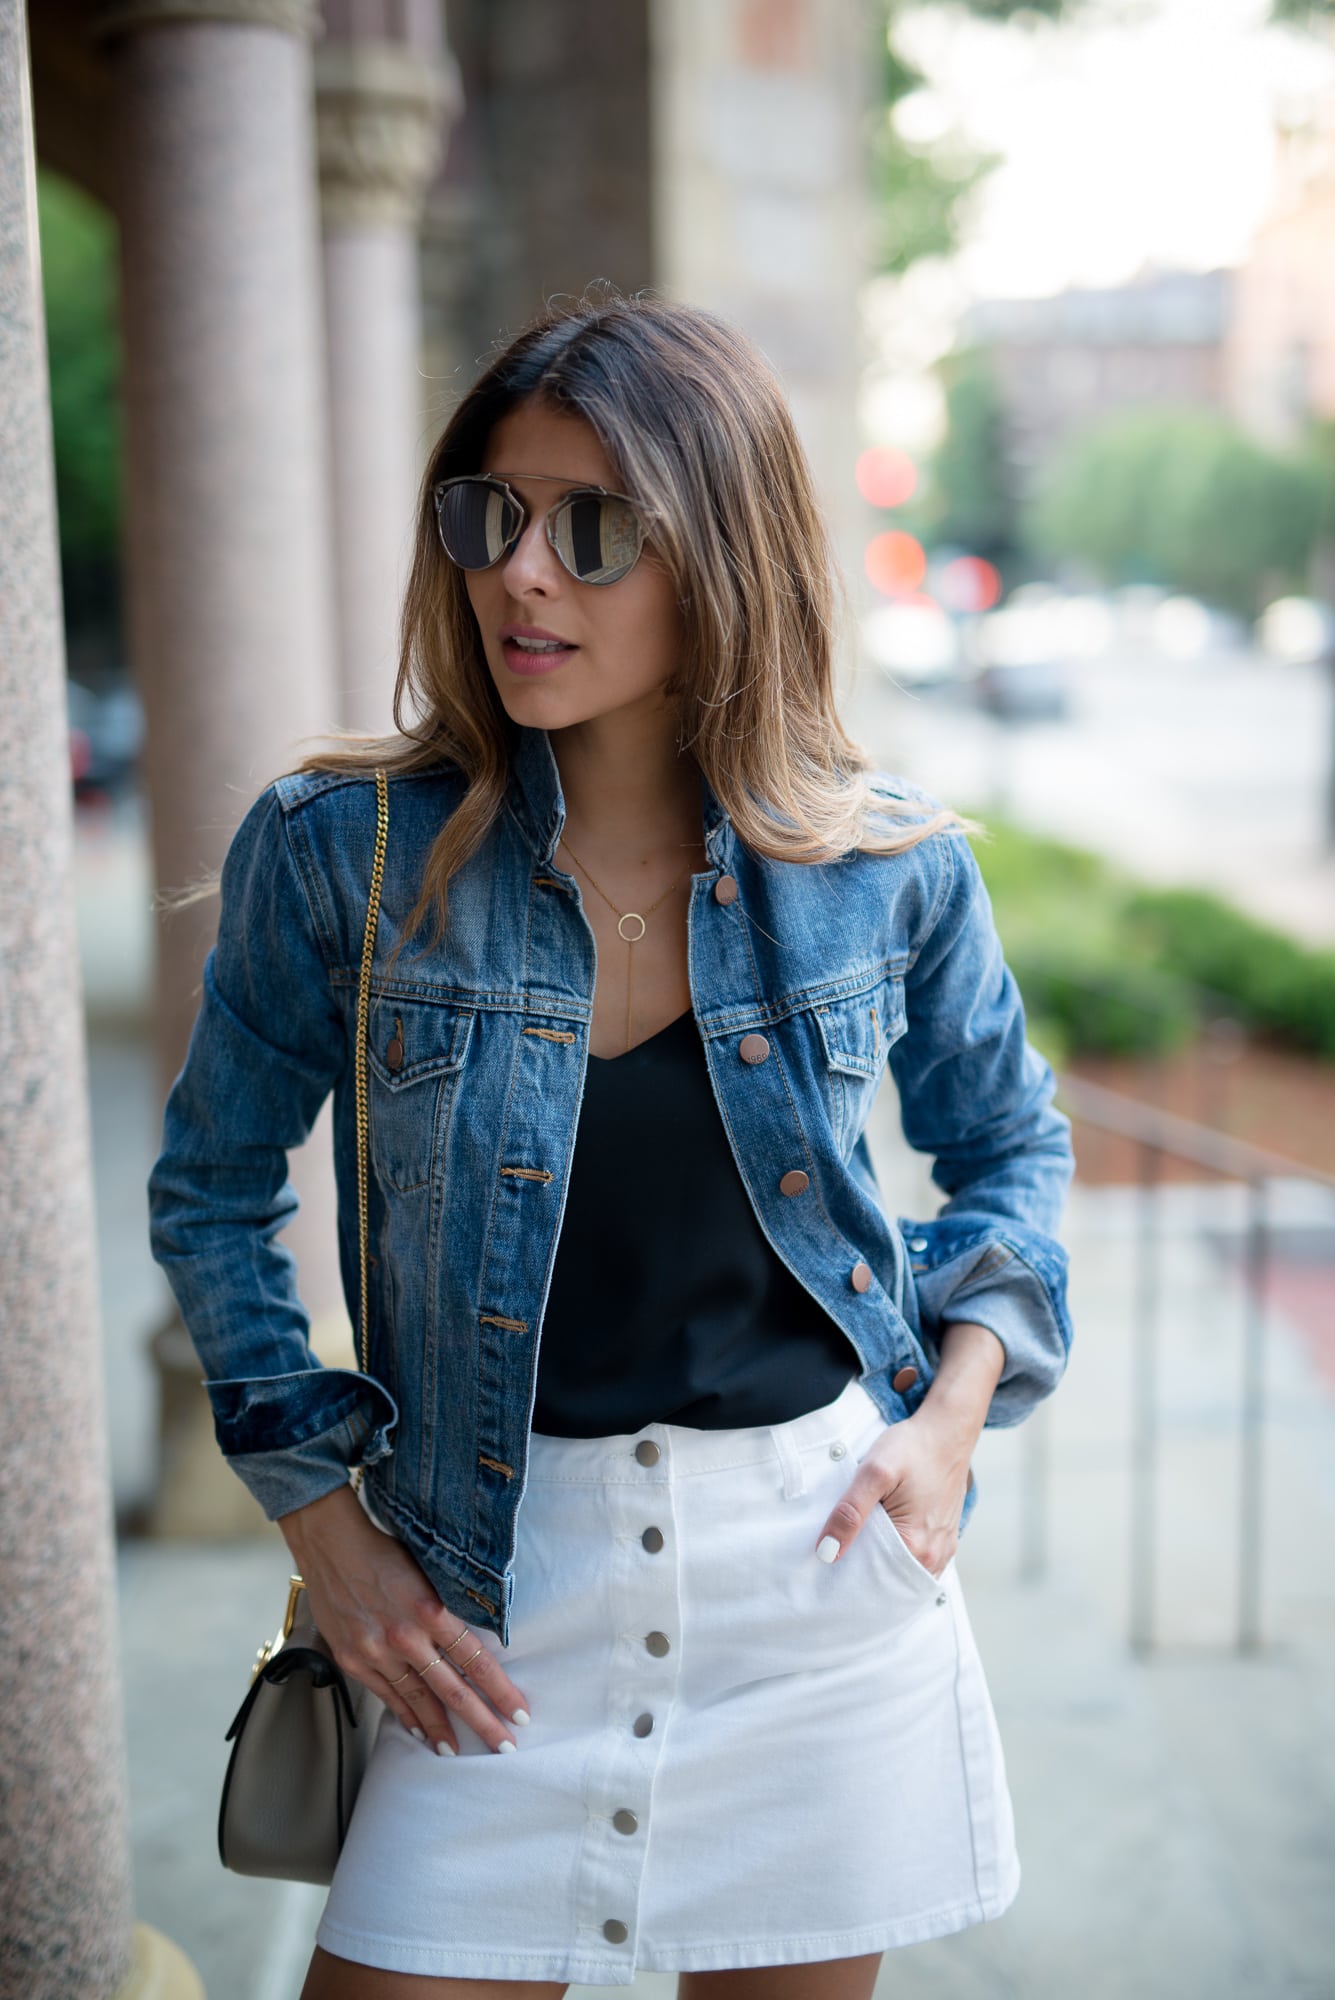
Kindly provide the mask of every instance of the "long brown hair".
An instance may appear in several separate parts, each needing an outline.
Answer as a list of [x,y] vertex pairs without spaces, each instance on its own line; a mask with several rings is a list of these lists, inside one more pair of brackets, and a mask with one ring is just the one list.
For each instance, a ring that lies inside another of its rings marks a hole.
[[414,552],[405,594],[392,737],[343,736],[301,761],[297,770],[414,772],[450,759],[466,778],[465,792],[426,855],[419,899],[402,926],[406,940],[435,905],[434,947],[447,927],[449,881],[484,842],[505,798],[514,733],[487,666],[461,572],[441,551],[431,494],[435,481],[480,469],[494,425],[518,404],[533,398],[588,421],[617,474],[618,487],[640,505],[649,523],[649,546],[674,580],[685,639],[667,692],[676,698],[681,746],[695,757],[743,843],[761,856],[802,863],[829,861],[852,850],[894,854],[961,820],[953,812],[902,805],[867,788],[872,758],[846,734],[834,707],[833,622],[838,576],[807,461],[779,384],[766,360],[742,333],[707,311],[651,297],[608,295],[549,306],[493,359],[459,404],[429,456],[418,498]]

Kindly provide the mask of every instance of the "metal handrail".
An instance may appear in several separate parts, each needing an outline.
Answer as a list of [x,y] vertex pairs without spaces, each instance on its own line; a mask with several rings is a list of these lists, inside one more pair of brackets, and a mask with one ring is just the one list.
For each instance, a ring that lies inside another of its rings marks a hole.
[[[1133,1140],[1140,1159],[1136,1286],[1136,1398],[1134,1406],[1129,1639],[1133,1650],[1144,1655],[1153,1648],[1157,1539],[1159,1284],[1157,1212],[1161,1160],[1171,1156],[1247,1186],[1244,1372],[1240,1443],[1240,1506],[1237,1587],[1237,1651],[1245,1654],[1259,1651],[1262,1641],[1261,1592],[1266,1299],[1272,1243],[1267,1203],[1268,1184],[1277,1179],[1300,1180],[1335,1194],[1334,1176],[1066,1073],[1058,1078],[1058,1100],[1074,1119]],[[1029,1468],[1029,1574],[1044,1566],[1035,1525],[1042,1514],[1040,1495],[1047,1478],[1046,1445],[1040,1433],[1032,1441]]]
[[1081,1121],[1153,1147],[1158,1152],[1188,1161],[1227,1178],[1247,1181],[1291,1177],[1316,1183],[1335,1193],[1335,1177],[1257,1146],[1064,1072],[1058,1078],[1058,1101]]

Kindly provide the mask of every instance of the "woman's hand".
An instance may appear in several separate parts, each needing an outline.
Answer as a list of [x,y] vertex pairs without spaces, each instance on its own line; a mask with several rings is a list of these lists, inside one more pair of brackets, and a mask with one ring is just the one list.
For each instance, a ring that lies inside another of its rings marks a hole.
[[971,1457],[1005,1360],[1004,1348],[989,1328],[957,1321],[942,1330],[939,1370],[915,1414],[883,1430],[860,1464],[853,1481],[827,1518],[816,1550],[823,1560],[832,1562],[847,1552],[875,1505],[883,1505],[913,1556],[934,1575],[940,1575],[956,1552]]
[[[404,1545],[372,1524],[349,1485],[280,1518],[279,1525],[305,1582],[317,1628],[339,1667],[381,1698],[410,1732],[442,1755],[458,1753],[451,1717],[457,1714],[495,1751],[512,1752],[517,1746],[503,1718],[522,1727],[529,1719],[525,1699],[479,1636],[446,1609]],[[415,1672],[444,1655],[427,1673]]]

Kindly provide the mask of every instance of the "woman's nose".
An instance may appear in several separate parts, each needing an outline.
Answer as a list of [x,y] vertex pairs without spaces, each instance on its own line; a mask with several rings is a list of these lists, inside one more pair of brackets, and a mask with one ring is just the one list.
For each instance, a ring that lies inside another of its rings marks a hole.
[[502,565],[505,583],[513,595],[518,595],[535,587],[547,591],[559,580],[559,563],[547,537],[545,517],[535,513],[526,523],[517,541]]

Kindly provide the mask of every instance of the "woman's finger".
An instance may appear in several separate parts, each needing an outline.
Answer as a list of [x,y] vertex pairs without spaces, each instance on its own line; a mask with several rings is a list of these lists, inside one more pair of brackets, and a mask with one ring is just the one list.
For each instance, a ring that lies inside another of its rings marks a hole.
[[[367,1684],[393,1712],[401,1724],[417,1740],[442,1755],[457,1755],[458,1745],[448,1718],[440,1715],[439,1706],[415,1669],[410,1667],[404,1673],[402,1661],[397,1663],[401,1673],[376,1674],[368,1677]],[[435,1723],[434,1740],[429,1725]]]
[[454,1616],[441,1606],[436,1615],[423,1619],[429,1636],[434,1639],[434,1652],[444,1652],[451,1665],[458,1667],[461,1660],[473,1658],[467,1670],[467,1679],[483,1693],[503,1719],[521,1728],[529,1722],[528,1700],[506,1672],[501,1662],[489,1648],[476,1652],[483,1640],[469,1626],[460,1626]]

